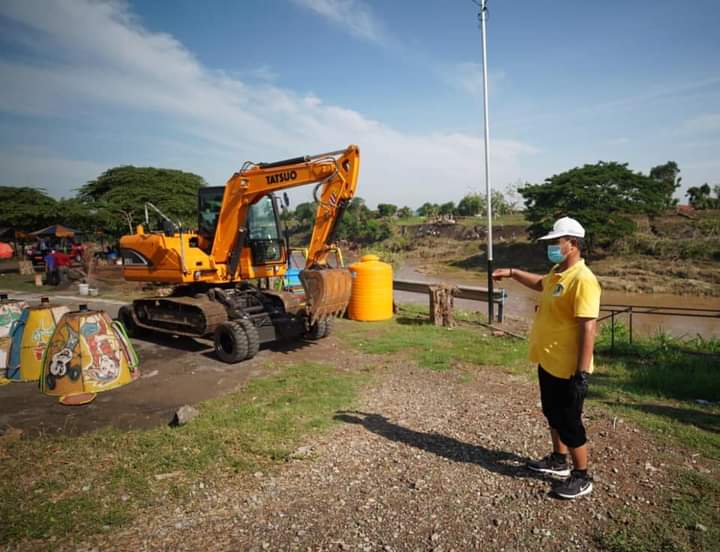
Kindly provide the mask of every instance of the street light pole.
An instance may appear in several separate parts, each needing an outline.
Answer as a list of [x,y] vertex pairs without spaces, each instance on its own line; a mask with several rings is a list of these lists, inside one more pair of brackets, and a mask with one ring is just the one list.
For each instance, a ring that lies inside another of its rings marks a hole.
[[487,16],[487,0],[479,0],[479,4],[480,9],[479,16],[481,27],[482,44],[483,92],[484,114],[484,143],[485,165],[485,176],[487,211],[487,254],[488,288],[489,297],[488,304],[488,322],[492,323],[494,314],[493,291],[493,281],[492,277],[493,265],[492,209],[491,194],[489,140],[489,124],[487,72],[486,16]]

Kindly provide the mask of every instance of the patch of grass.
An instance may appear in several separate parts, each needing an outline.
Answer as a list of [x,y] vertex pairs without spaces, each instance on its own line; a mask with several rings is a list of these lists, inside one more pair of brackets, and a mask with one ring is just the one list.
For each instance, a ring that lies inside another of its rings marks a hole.
[[[679,446],[689,455],[696,451],[706,458],[720,461],[720,404],[698,404],[695,399],[717,401],[720,397],[720,340],[700,338],[680,339],[662,333],[648,338],[637,339],[630,345],[625,326],[617,325],[615,347],[611,351],[609,326],[604,326],[597,343],[596,372],[592,378],[590,398],[636,424],[650,430],[664,440]],[[597,537],[602,548],[615,552],[715,550],[720,538],[720,483],[716,476],[708,476],[679,467],[674,474],[674,486],[659,493],[660,508],[640,515],[629,513],[624,522],[613,522],[608,531]]]
[[709,458],[720,460],[720,394],[720,340],[697,337],[692,339],[680,339],[661,333],[649,338],[638,338],[630,345],[626,328],[621,324],[616,324],[616,339],[614,349],[610,345],[610,325],[603,326],[596,347],[596,372],[592,378],[590,398],[610,407],[622,415],[666,438],[697,451]]
[[33,293],[51,292],[56,291],[56,287],[54,286],[43,285],[39,287],[35,286],[34,280],[34,276],[22,275],[18,273],[0,273],[0,291],[17,291]]
[[[493,219],[493,225],[525,225],[529,223],[522,212],[498,216]],[[487,218],[483,215],[474,217],[470,216],[466,217],[459,216],[455,218],[457,223],[466,226],[476,226],[474,225],[485,226],[487,223]],[[401,226],[429,224],[428,217],[416,216],[394,220],[394,224]]]
[[408,218],[397,219],[394,223],[400,226],[415,225],[423,224],[427,221],[425,217],[418,216],[406,217]]
[[610,325],[606,325],[602,329],[596,348],[597,354],[607,368],[607,372],[615,382],[621,382],[624,389],[635,394],[663,398],[684,400],[703,399],[710,401],[720,401],[720,375],[717,370],[720,365],[720,340],[697,338],[689,340],[677,338],[660,333],[653,337],[637,339],[631,344],[623,338],[624,328],[616,325],[616,346],[611,350],[609,338]]
[[683,551],[716,550],[720,541],[720,483],[716,480],[693,471],[679,469],[676,474],[676,487],[663,500],[663,509],[640,514],[626,510],[623,521],[614,522],[606,532],[597,534],[596,539],[601,548],[610,552]]
[[104,527],[121,525],[132,519],[137,509],[161,502],[180,500],[208,473],[213,473],[213,479],[236,472],[245,472],[285,461],[304,435],[329,427],[336,411],[350,406],[364,377],[354,373],[342,373],[324,364],[304,363],[285,367],[278,375],[250,381],[244,390],[202,403],[199,407],[201,416],[180,428],[159,427],[151,430],[125,432],[115,429],[105,429],[78,437],[50,436],[19,440],[7,446],[8,458],[3,459],[4,476],[0,480],[0,544],[15,541],[90,534],[101,531]]
[[[406,353],[417,362],[419,366],[436,370],[446,370],[457,364],[467,363],[471,364],[501,366],[511,369],[526,366],[527,349],[525,342],[510,338],[488,336],[487,331],[479,327],[458,326],[452,329],[436,327],[429,323],[427,310],[416,306],[404,305],[393,320],[371,323],[354,322],[343,325],[342,338],[351,346],[362,352],[379,355],[398,353]],[[476,314],[456,312],[457,319],[471,322],[482,317]]]

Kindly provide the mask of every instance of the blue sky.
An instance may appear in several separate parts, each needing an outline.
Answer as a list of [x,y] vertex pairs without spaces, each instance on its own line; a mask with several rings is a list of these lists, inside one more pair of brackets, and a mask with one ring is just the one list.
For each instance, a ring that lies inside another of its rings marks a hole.
[[[476,6],[470,1],[277,0],[140,2],[2,0],[0,14],[0,185],[37,186],[62,197],[110,167],[122,164],[179,168],[200,174],[211,184],[222,184],[246,160],[267,161],[337,149],[354,142],[361,147],[362,161],[359,194],[373,206],[381,201],[416,207],[425,201],[457,201],[469,191],[484,191],[480,39]],[[578,165],[604,160],[626,162],[643,173],[653,166],[674,159],[682,169],[683,187],[720,181],[720,2],[704,0],[682,3],[660,0],[555,1],[489,0],[488,32],[493,186],[502,189],[522,181],[535,182]]]

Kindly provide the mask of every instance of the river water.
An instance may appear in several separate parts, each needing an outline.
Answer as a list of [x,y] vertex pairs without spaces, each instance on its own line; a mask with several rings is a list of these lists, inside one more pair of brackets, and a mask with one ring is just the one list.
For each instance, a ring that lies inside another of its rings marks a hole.
[[[692,337],[699,335],[706,339],[711,337],[720,339],[720,297],[703,297],[660,294],[637,294],[614,291],[604,291],[601,298],[602,305],[633,305],[715,309],[715,318],[705,318],[642,314],[633,314],[633,334],[652,335],[659,331],[663,331],[678,337]],[[534,314],[539,294],[514,281],[504,279],[499,287],[506,289],[507,295],[504,312],[511,317],[531,319]],[[426,273],[413,264],[407,264],[395,271],[394,278],[400,280],[409,280],[425,282],[443,282],[450,284],[486,287],[486,274],[478,272],[477,276],[452,274],[440,276]],[[420,294],[405,292],[395,292],[395,302],[402,303],[428,304],[428,298]],[[456,299],[455,303],[456,307],[463,310],[487,312],[487,304],[474,301]],[[629,321],[627,314],[616,317],[627,325]],[[601,311],[601,317],[610,313]]]

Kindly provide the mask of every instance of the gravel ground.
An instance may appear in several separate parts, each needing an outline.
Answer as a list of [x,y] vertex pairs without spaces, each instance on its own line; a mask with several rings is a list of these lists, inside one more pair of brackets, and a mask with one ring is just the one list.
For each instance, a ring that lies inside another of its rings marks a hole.
[[80,545],[59,545],[68,550],[454,550],[597,550],[593,536],[612,520],[625,520],[628,510],[642,511],[660,508],[658,490],[669,484],[670,466],[688,462],[679,453],[656,442],[630,424],[589,406],[587,413],[595,486],[592,496],[573,501],[557,500],[550,493],[554,479],[539,477],[521,467],[528,458],[546,454],[548,439],[534,383],[495,369],[466,368],[438,374],[390,360],[359,401],[356,410],[336,414],[340,423],[328,432],[311,439],[295,452],[293,460],[267,473],[213,478],[213,473],[196,486],[191,500],[174,510],[159,508],[141,513],[132,526],[88,539]]

